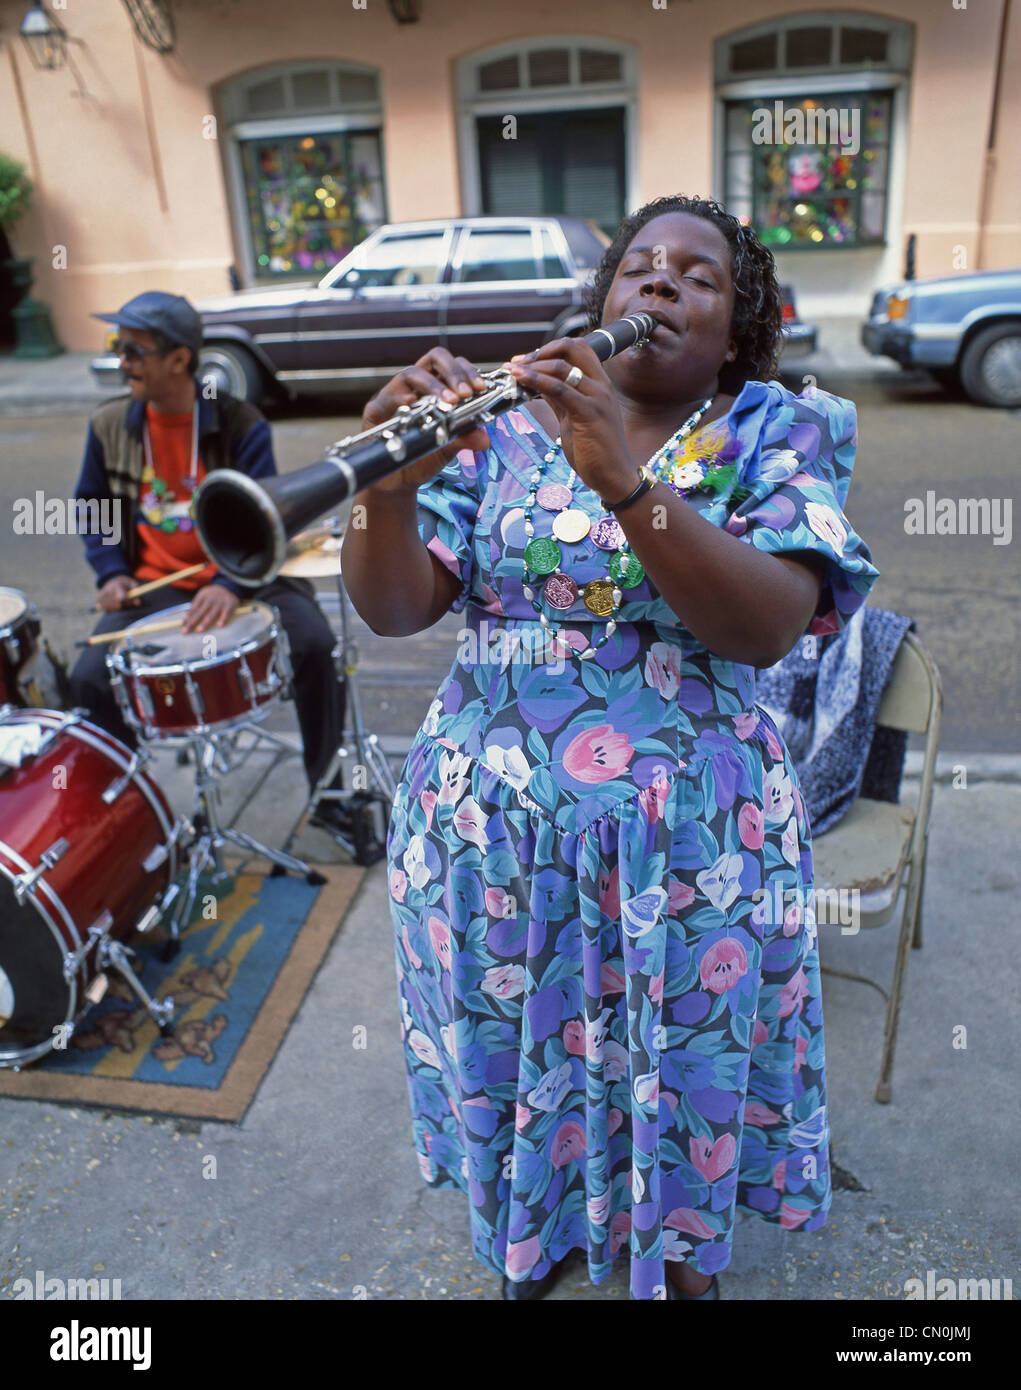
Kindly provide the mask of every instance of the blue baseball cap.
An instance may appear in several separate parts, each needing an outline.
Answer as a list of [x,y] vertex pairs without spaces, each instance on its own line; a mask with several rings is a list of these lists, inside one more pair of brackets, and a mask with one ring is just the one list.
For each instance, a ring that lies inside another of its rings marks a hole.
[[200,316],[187,299],[159,291],[152,291],[137,295],[113,314],[93,314],[97,319],[119,326],[162,334],[173,343],[189,347],[197,356],[203,344],[203,328]]

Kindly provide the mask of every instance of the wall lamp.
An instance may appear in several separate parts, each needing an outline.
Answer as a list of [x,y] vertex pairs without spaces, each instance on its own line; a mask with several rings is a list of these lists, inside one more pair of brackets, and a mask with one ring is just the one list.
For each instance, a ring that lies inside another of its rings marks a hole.
[[57,19],[47,11],[43,4],[33,4],[27,12],[20,26],[20,34],[27,48],[34,66],[39,69],[57,70],[66,63],[68,37],[66,31]]

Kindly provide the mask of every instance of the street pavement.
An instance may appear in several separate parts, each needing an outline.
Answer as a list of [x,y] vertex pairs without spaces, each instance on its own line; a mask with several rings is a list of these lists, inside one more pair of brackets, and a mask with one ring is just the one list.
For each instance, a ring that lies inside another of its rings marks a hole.
[[[424,1187],[413,1151],[399,1032],[385,865],[371,867],[243,1122],[232,1125],[0,1099],[0,1297],[23,1275],[120,1278],[125,1299],[499,1300],[499,1283],[472,1255],[465,1197]],[[1019,1053],[1015,1003],[1021,989],[1021,955],[1017,947],[1021,781],[1017,746],[958,751],[947,745],[934,797],[922,950],[910,953],[890,1105],[874,1103],[885,1007],[875,990],[840,977],[823,978],[835,1188],[831,1220],[819,1233],[781,1232],[750,1216],[738,1219],[732,1263],[719,1280],[724,1300],[903,1300],[908,1279],[1012,1278],[1021,1291],[1021,1234],[1017,1218]],[[452,615],[427,640],[391,652],[406,681],[396,695],[375,660],[365,710],[398,768],[409,738],[457,645]],[[281,844],[300,814],[303,779],[296,757],[275,764],[257,751],[225,790],[226,815],[268,843]],[[889,982],[897,927],[846,937],[836,925],[820,928],[824,964]],[[627,1299],[625,1267],[597,1289],[576,1264],[549,1300]],[[160,752],[155,772],[177,811],[189,810],[188,771]],[[322,831],[308,829],[294,848],[316,862],[343,862],[346,856]],[[270,727],[296,734],[292,705],[277,708]],[[47,409],[39,397],[27,406],[22,384],[15,414]],[[0,412],[10,383],[0,363]],[[215,1180],[202,1177],[210,1154],[217,1159]],[[917,797],[917,781],[908,776],[903,799]],[[366,1047],[354,1047],[357,1028],[366,1029]]]

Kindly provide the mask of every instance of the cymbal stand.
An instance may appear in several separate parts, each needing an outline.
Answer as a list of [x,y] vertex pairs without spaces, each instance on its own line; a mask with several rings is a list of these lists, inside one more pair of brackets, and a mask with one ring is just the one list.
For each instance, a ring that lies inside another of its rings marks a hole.
[[[316,784],[298,821],[285,842],[287,850],[302,831],[321,804],[338,803],[350,808],[353,818],[362,817],[374,806],[379,810],[374,833],[375,845],[369,846],[354,835],[331,829],[330,834],[360,863],[371,863],[382,857],[391,805],[396,792],[396,781],[378,737],[365,727],[357,678],[358,650],[351,631],[347,596],[340,570],[336,575],[339,609],[340,637],[332,653],[338,677],[346,682],[346,704],[351,733],[342,733],[341,742]],[[349,769],[351,791],[333,785],[335,780],[346,764]],[[343,528],[338,524],[331,533],[336,539],[343,536]]]

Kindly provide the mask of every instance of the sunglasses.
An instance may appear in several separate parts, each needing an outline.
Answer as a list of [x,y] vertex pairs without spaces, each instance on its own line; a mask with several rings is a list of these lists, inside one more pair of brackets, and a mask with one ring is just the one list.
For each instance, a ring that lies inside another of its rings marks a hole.
[[135,363],[139,362],[149,355],[165,355],[162,349],[156,348],[146,348],[134,342],[125,342],[118,338],[112,341],[110,348],[114,354],[129,363]]

